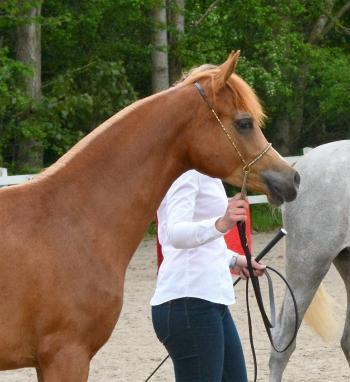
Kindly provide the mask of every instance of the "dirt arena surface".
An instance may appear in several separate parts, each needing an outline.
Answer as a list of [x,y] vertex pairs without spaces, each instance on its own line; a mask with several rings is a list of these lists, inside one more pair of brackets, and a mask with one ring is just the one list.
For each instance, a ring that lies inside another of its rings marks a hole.
[[[91,363],[89,382],[142,382],[166,355],[165,351],[153,333],[149,302],[155,286],[156,270],[155,239],[146,237],[140,245],[129,266],[126,280],[124,306],[120,319],[108,343],[100,350]],[[308,327],[303,324],[299,332],[297,340],[297,348],[292,356],[285,372],[283,382],[348,382],[350,378],[350,372],[338,340],[328,344],[321,341]],[[244,290],[244,284],[240,283],[236,288],[237,302],[231,309],[242,340],[249,374],[249,381],[253,378],[253,366],[248,335]],[[252,315],[255,327],[254,335],[258,361],[258,381],[268,381],[268,372],[269,342],[254,303],[253,302]],[[346,299],[345,288],[336,270],[332,267],[325,280],[327,290],[337,303],[335,313],[342,325],[345,319]],[[36,382],[36,372],[30,369],[0,372],[0,382]],[[284,273],[284,239],[269,254],[265,262]],[[170,382],[174,380],[171,362],[168,360],[150,381]],[[253,246],[255,255],[267,244],[274,234],[253,234]],[[275,294],[277,302],[281,302],[284,292],[283,286],[275,281]]]

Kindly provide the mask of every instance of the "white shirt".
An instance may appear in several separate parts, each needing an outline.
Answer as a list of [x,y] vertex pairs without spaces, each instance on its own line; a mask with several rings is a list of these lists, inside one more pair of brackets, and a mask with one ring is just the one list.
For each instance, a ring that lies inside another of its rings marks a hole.
[[161,245],[164,258],[158,273],[156,289],[151,301],[151,305],[158,305],[171,300],[184,297],[194,297],[204,299],[216,303],[228,305],[235,302],[233,286],[229,265],[232,259],[238,255],[227,248],[223,234],[216,229],[215,223],[218,218],[224,215],[228,204],[227,197],[221,181],[204,175],[194,170],[190,170],[182,175],[174,182],[161,203],[157,212],[158,222],[158,237]]

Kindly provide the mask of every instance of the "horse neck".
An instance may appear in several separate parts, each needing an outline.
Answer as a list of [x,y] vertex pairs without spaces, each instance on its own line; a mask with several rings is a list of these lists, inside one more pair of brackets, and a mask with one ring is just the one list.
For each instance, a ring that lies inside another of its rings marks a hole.
[[81,141],[68,153],[42,175],[39,180],[51,195],[52,200],[58,213],[68,213],[72,211],[81,221],[83,227],[88,222],[88,232],[93,231],[95,235],[101,235],[109,245],[103,252],[113,254],[118,250],[117,262],[125,268],[148,227],[162,198],[173,181],[188,168],[184,151],[185,144],[181,138],[191,118],[187,97],[178,97],[176,90],[170,90],[136,103],[110,119]]

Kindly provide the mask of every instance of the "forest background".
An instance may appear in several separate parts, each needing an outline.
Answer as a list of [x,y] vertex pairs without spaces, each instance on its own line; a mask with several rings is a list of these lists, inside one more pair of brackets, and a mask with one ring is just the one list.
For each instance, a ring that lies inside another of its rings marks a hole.
[[283,155],[300,154],[303,147],[314,146],[331,141],[350,138],[350,1],[334,0],[143,0],[0,0],[0,167],[7,167],[11,173],[36,172],[49,165],[101,122],[136,100],[168,87],[186,70],[204,63],[220,64],[232,49],[241,49],[241,57],[237,71],[257,92],[268,116],[265,133],[268,138]]

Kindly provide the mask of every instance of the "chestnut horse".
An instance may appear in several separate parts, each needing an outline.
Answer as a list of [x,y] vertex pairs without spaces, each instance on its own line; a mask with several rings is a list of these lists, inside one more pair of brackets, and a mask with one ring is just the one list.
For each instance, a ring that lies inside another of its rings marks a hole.
[[[192,168],[214,177],[218,177],[236,186],[242,184],[242,162],[193,83],[199,81],[216,112],[237,146],[243,158],[249,161],[258,156],[268,144],[260,129],[264,115],[261,107],[252,89],[234,73],[239,52],[232,52],[226,62],[216,68],[192,75],[176,86],[135,103],[113,116],[84,138],[67,153],[33,181],[24,185],[9,187],[0,191],[0,289],[1,293],[0,312],[0,370],[29,367],[37,368],[38,381],[82,382],[88,379],[90,360],[109,338],[122,308],[124,276],[129,262],[149,225],[162,198],[173,181],[182,173]],[[268,195],[269,200],[277,204],[295,199],[299,175],[272,148],[252,167],[248,182],[249,189]]]

